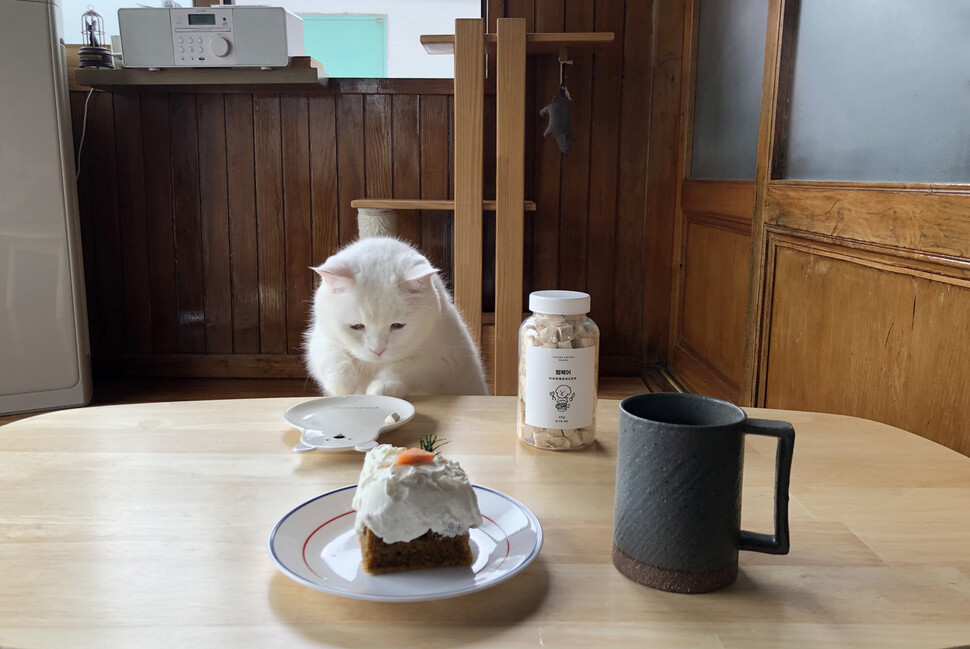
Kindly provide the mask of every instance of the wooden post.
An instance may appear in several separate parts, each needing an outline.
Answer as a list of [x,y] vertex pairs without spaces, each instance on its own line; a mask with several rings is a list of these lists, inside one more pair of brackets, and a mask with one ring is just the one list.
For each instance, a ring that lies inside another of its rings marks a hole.
[[502,18],[497,20],[497,62],[496,193],[497,207],[496,211],[495,344],[495,393],[499,395],[513,395],[517,393],[518,351],[518,330],[522,317],[524,234],[525,79],[526,69],[526,22],[520,18]]
[[485,51],[484,46],[484,21],[480,19],[457,19],[455,23],[454,52],[454,151],[454,294],[456,306],[463,317],[476,344],[481,344],[483,243],[482,218],[483,184],[483,120]]

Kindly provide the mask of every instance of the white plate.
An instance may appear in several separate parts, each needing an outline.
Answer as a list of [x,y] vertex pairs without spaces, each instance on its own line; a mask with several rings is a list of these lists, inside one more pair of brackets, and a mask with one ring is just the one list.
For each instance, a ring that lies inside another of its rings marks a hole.
[[283,517],[270,534],[268,544],[269,554],[280,570],[291,579],[315,589],[345,597],[376,601],[409,602],[448,598],[479,591],[505,581],[523,569],[538,555],[542,544],[542,531],[538,520],[528,508],[509,496],[482,486],[474,486],[484,521],[482,527],[470,529],[470,544],[475,560],[473,566],[430,569],[374,575],[363,572],[352,504],[356,484],[322,495],[301,505]]
[[[380,434],[402,426],[414,417],[415,409],[411,403],[399,398],[379,395],[349,395],[317,398],[294,405],[284,412],[283,420],[301,432],[300,443],[293,447],[295,451],[321,450],[328,451],[343,451],[353,449],[364,451],[377,445],[376,440]],[[386,417],[396,412],[399,421],[387,424]]]

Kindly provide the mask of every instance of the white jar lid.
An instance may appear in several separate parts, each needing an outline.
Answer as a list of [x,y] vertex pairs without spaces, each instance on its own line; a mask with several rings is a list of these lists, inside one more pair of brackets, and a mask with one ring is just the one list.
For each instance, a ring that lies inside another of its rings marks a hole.
[[531,292],[529,299],[529,305],[530,311],[546,314],[563,315],[582,315],[588,313],[590,309],[590,294],[575,291],[555,290]]

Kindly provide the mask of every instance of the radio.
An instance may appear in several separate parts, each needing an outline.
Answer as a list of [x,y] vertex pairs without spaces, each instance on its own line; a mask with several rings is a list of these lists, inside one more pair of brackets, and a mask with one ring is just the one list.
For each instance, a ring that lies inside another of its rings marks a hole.
[[280,7],[250,6],[214,6],[203,8],[121,8],[118,13],[124,67],[132,68],[195,67],[286,67],[291,57],[304,55],[304,39],[302,19]]

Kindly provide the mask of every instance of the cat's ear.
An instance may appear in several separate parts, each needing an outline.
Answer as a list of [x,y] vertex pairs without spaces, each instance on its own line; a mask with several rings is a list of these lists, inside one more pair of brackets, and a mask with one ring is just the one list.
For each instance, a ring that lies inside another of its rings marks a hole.
[[343,293],[353,285],[355,281],[351,268],[326,262],[318,267],[311,267],[329,286],[333,293]]
[[409,269],[402,279],[401,283],[402,287],[411,292],[415,293],[421,291],[429,285],[431,277],[439,271],[425,260],[421,260]]

